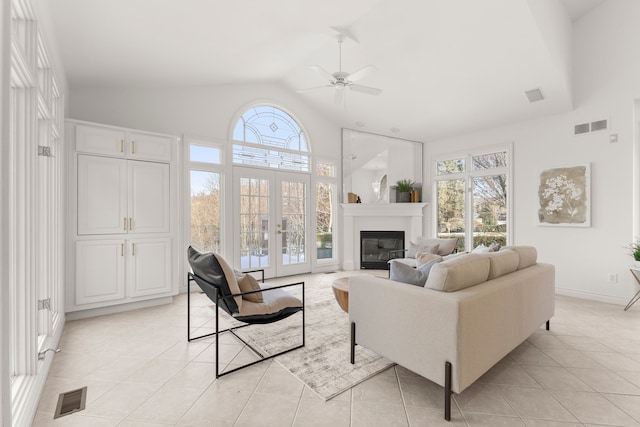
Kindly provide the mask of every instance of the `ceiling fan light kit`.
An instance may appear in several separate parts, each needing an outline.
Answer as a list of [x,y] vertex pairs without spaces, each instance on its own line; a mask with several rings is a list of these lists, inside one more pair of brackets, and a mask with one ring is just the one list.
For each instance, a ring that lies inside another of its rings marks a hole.
[[353,73],[342,71],[342,44],[345,37],[341,32],[337,37],[339,49],[339,70],[333,73],[329,73],[326,69],[318,65],[313,65],[309,67],[324,78],[328,80],[328,84],[298,90],[297,93],[304,93],[318,89],[325,88],[334,88],[335,92],[334,102],[338,105],[346,102],[345,91],[346,88],[358,92],[376,96],[382,93],[380,89],[353,83],[364,78],[376,70],[373,65],[369,65]]

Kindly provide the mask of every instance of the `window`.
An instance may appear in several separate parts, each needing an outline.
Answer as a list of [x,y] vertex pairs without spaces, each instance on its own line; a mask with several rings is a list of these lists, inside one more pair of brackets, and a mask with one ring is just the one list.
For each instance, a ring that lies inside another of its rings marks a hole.
[[250,108],[239,118],[234,127],[233,136],[234,143],[233,148],[233,163],[245,165],[305,172],[310,171],[309,149],[305,134],[301,127],[289,114],[274,106],[261,105]]
[[190,217],[190,244],[204,252],[222,252],[222,216],[221,203],[223,195],[223,176],[224,153],[222,144],[199,139],[187,138],[187,144],[189,152]]
[[335,214],[336,187],[335,178],[335,166],[330,163],[317,162],[316,167],[316,174],[317,178],[316,185],[316,237],[317,259],[320,260],[334,259],[334,235],[333,230]]
[[509,214],[509,190],[510,147],[491,150],[489,149],[460,156],[454,156],[435,161],[434,192],[436,196],[435,212],[437,237],[458,237],[457,250],[470,250],[482,244],[487,246],[494,242],[503,245],[508,244]]

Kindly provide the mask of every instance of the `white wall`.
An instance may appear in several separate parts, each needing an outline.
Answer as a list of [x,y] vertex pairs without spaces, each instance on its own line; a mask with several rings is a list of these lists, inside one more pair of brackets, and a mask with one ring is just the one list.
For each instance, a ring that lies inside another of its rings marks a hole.
[[[617,0],[603,4],[574,24],[573,35],[573,78],[574,110],[565,114],[459,136],[429,143],[426,147],[425,167],[430,178],[431,156],[478,146],[514,142],[513,208],[514,212],[512,235],[515,243],[537,246],[540,260],[556,264],[556,289],[562,293],[624,304],[637,289],[628,269],[632,261],[626,248],[638,234],[637,214],[638,184],[634,181],[638,143],[634,128],[634,100],[640,97],[640,38],[636,35],[640,19],[640,2],[629,0]],[[536,226],[538,174],[543,168],[591,162],[591,194],[592,228],[544,227]],[[611,119],[611,131],[576,137],[572,136],[573,125],[604,118]],[[426,229],[433,231],[433,210],[429,208]],[[608,283],[609,273],[617,273],[618,283]],[[609,135],[618,134],[618,143],[609,143]],[[427,189],[431,201],[431,185]]]
[[72,89],[69,118],[91,121],[108,124],[177,135],[184,133],[218,139],[224,141],[229,139],[231,128],[237,118],[246,108],[248,104],[261,102],[281,107],[298,119],[307,132],[314,156],[335,160],[338,167],[340,162],[340,147],[341,135],[339,127],[325,119],[298,99],[295,94],[283,86],[275,84],[255,84],[173,88],[131,88],[117,89],[108,88]]

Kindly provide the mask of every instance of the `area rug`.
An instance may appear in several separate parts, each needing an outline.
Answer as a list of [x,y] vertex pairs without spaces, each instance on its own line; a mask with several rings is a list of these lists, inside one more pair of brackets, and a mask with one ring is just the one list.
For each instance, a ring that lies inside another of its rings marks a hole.
[[[357,346],[354,366],[350,362],[350,329],[348,315],[338,305],[334,298],[331,287],[331,281],[337,277],[328,274],[326,279],[305,285],[305,312],[306,332],[305,347],[287,353],[274,358],[278,363],[305,384],[322,399],[328,400],[386,369],[393,366],[392,362],[363,347]],[[237,334],[267,355],[301,344],[301,312],[288,318],[268,325],[254,325],[237,330]],[[234,323],[229,316],[225,319]]]

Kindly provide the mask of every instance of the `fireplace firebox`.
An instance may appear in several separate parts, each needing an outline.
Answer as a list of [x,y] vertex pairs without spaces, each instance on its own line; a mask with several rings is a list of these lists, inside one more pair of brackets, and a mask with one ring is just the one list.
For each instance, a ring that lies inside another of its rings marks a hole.
[[404,249],[404,231],[360,231],[360,269],[388,269],[388,261],[393,258],[401,257],[404,255],[400,252],[392,253],[389,252]]

